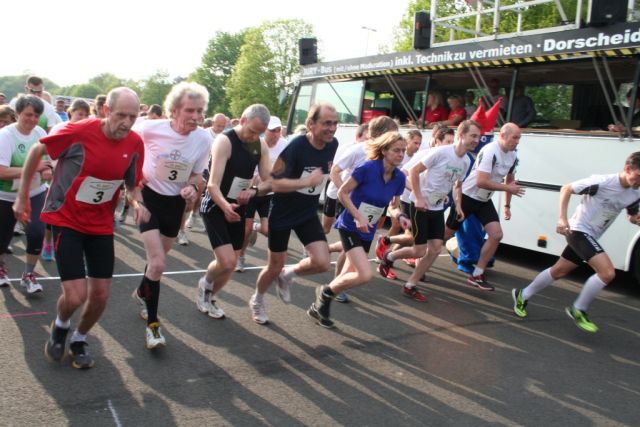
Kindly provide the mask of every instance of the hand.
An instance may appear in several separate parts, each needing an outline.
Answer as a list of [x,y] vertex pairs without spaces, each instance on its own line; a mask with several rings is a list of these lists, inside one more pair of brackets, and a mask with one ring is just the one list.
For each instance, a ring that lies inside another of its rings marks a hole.
[[416,196],[416,200],[414,204],[416,210],[422,211],[426,211],[427,209],[427,205],[425,199],[423,198],[418,199]]
[[458,206],[461,204],[457,204],[455,205],[456,213],[456,220],[459,222],[463,222],[465,218],[465,215],[463,211],[462,210],[461,206]]
[[236,203],[230,203],[232,204],[227,204],[223,207],[223,211],[225,218],[226,221],[231,223],[232,222],[240,222],[241,220],[241,216],[235,211],[240,205]]
[[556,231],[557,233],[562,235],[569,236],[571,232],[570,226],[569,226],[568,222],[564,219],[560,219],[557,224]]
[[144,205],[140,203],[136,203],[134,209],[134,222],[138,225],[149,222],[150,217],[150,213],[148,209]]
[[256,195],[256,191],[252,189],[246,189],[241,191],[236,199],[238,205],[244,205],[248,204],[251,198]]
[[506,191],[518,197],[522,197],[525,193],[525,188],[519,185],[518,185],[516,181],[515,181],[508,184],[507,183],[507,187]]
[[640,225],[640,212],[639,214],[633,215],[629,215],[628,218],[631,223],[636,225]]
[[620,123],[615,123],[617,124],[612,124],[608,125],[608,130],[614,132],[624,132],[625,130],[625,129],[624,125]]
[[41,172],[47,169],[51,170],[53,168],[53,164],[51,160],[41,160],[36,168],[37,172]]
[[182,198],[186,200],[191,206],[196,202],[199,195],[197,191],[195,189],[193,185],[190,184],[180,190],[180,194]]
[[363,233],[367,233],[371,230],[369,229],[375,226],[370,224],[366,220],[362,214],[358,213],[358,214],[354,219],[355,224],[357,229]]
[[307,176],[308,182],[309,183],[305,186],[308,187],[315,187],[321,184],[323,180],[324,176],[321,168],[315,168],[312,173]]
[[30,199],[28,198],[25,199],[18,195],[13,205],[13,209],[15,218],[19,221],[25,224],[30,223],[31,214],[31,210]]
[[41,180],[50,180],[52,177],[52,169],[48,168],[47,168],[40,172],[41,178]]
[[506,220],[510,220],[511,218],[511,214],[510,207],[506,206],[504,208],[504,219]]

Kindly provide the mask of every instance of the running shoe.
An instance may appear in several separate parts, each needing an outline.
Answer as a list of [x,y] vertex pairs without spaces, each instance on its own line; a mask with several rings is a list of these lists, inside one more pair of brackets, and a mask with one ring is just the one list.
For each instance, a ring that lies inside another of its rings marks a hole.
[[209,303],[209,307],[208,316],[217,319],[224,319],[225,317],[225,313],[222,309],[217,306],[216,301],[215,299],[211,299]]
[[146,349],[154,349],[165,346],[166,342],[165,338],[162,333],[162,329],[159,322],[154,322],[146,326]]
[[47,261],[49,262],[54,260],[54,252],[53,245],[51,244],[45,244],[42,251],[41,256],[42,260]]
[[416,266],[417,260],[414,258],[407,258],[403,260],[406,264],[413,268],[417,267]]
[[246,266],[245,261],[245,257],[244,255],[240,255],[237,260],[236,266],[234,271],[237,272],[244,272]]
[[581,329],[587,332],[594,333],[598,332],[598,327],[592,322],[589,319],[586,312],[576,309],[572,306],[570,307],[566,307],[565,310],[568,316],[573,319],[576,325]]
[[330,318],[330,308],[331,298],[324,294],[324,286],[318,286],[315,291],[316,299],[314,303],[313,302],[307,312],[308,316],[316,321],[319,325],[328,329],[331,329],[335,327],[334,322]]
[[254,246],[257,240],[258,234],[258,228],[261,224],[258,222],[254,222],[252,225],[252,229],[249,238],[248,242],[250,246]]
[[476,276],[470,275],[467,280],[467,284],[471,286],[475,287],[483,291],[493,291],[495,290],[494,286],[487,282],[485,278],[484,274]]
[[95,364],[87,349],[88,345],[85,341],[75,341],[70,343],[69,354],[72,359],[72,367],[79,369],[88,369],[92,368]]
[[335,296],[335,301],[342,303],[349,303],[349,298],[347,293],[346,292],[342,292]]
[[287,304],[291,302],[291,293],[290,288],[293,282],[293,279],[288,279],[284,277],[284,270],[282,270],[277,278],[277,283],[276,290],[277,294],[281,301]]
[[138,304],[139,308],[139,314],[142,319],[147,320],[148,318],[148,313],[145,300],[141,297],[140,296],[137,288],[133,290],[132,296],[133,300]]
[[0,287],[8,287],[10,284],[10,280],[8,276],[8,271],[5,266],[0,266]]
[[64,358],[65,352],[66,337],[68,333],[69,329],[60,328],[55,325],[55,320],[51,322],[50,330],[51,330],[49,339],[45,342],[44,354],[49,360],[59,362]]
[[185,226],[190,229],[193,227],[194,223],[194,216],[193,212],[191,212],[188,217],[185,223]]
[[12,254],[14,253],[12,245],[8,245],[6,251],[4,252],[8,254]]
[[42,286],[38,282],[34,273],[30,272],[28,273],[23,273],[20,283],[21,286],[24,287],[27,293],[30,294],[38,293],[43,291]]
[[427,302],[427,298],[418,290],[416,286],[414,286],[409,288],[405,286],[403,286],[402,290],[402,294],[406,297],[407,297],[419,302]]
[[25,234],[24,226],[23,226],[21,222],[16,222],[14,229],[13,235],[16,236],[20,236]]
[[252,296],[249,302],[249,306],[251,310],[252,314],[252,318],[255,322],[259,324],[264,325],[269,323],[269,319],[266,313],[266,309],[264,303],[265,302],[258,302],[255,298],[255,296]]
[[389,262],[386,258],[386,252],[380,260],[378,267],[378,271],[382,277],[387,278],[391,280],[396,280],[397,276],[392,268],[394,262]]
[[206,284],[206,279],[204,275],[203,277],[199,279],[197,289],[196,304],[199,311],[203,313],[209,313],[210,309],[211,290],[207,289]]
[[120,213],[117,217],[116,219],[119,223],[124,224],[126,221],[127,216],[129,208],[128,204],[127,206],[126,204],[122,209]]
[[523,318],[527,316],[526,305],[527,307],[528,300],[525,300],[522,296],[522,290],[513,288],[511,293],[514,303],[513,310],[515,314],[519,317]]
[[189,245],[189,241],[186,235],[186,232],[180,230],[178,234],[177,239],[179,245],[185,246]]
[[385,253],[389,251],[389,246],[385,241],[385,236],[381,236],[377,241],[376,250],[376,255],[378,259],[382,261],[384,258]]

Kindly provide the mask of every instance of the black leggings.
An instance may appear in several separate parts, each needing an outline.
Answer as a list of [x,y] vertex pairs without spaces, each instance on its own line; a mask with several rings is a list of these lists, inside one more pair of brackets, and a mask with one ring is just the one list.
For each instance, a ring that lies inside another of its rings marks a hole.
[[[41,193],[30,198],[31,208],[31,219],[26,228],[25,232],[27,239],[27,244],[26,253],[32,255],[39,255],[42,249],[44,234],[45,224],[40,220],[40,216],[46,196],[46,191]],[[13,202],[0,200],[0,254],[6,253],[7,248],[10,243],[13,236],[14,227],[17,221],[12,210]]]

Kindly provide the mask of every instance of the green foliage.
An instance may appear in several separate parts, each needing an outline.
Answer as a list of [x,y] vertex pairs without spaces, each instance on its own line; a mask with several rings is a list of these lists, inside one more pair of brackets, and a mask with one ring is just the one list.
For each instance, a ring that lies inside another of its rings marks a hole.
[[209,40],[207,48],[202,57],[201,65],[189,76],[189,80],[199,83],[206,87],[209,91],[210,99],[207,113],[210,116],[216,113],[221,112],[225,114],[230,114],[229,101],[225,89],[227,82],[240,55],[240,49],[244,42],[245,34],[245,30],[235,34],[223,32],[217,32],[213,38]]
[[547,85],[549,86],[527,88],[527,95],[532,98],[537,112],[537,116],[546,119],[571,119],[572,102],[571,104],[573,91],[571,85]]
[[226,92],[230,100],[230,114],[238,118],[246,107],[255,103],[264,103],[274,115],[278,112],[276,80],[275,72],[270,65],[273,60],[273,55],[266,44],[261,31],[257,27],[247,31],[240,55],[233,71],[227,83]]
[[107,93],[101,91],[100,87],[94,84],[90,83],[85,83],[83,84],[74,85],[66,89],[64,93],[62,92],[58,94],[62,95],[66,95],[70,96],[94,99],[97,95],[103,93]]
[[[24,75],[12,76],[4,76],[0,77],[0,92],[6,94],[7,102],[18,94],[23,93],[28,74],[22,74]],[[55,94],[59,87],[59,86],[50,80],[43,77],[45,90]]]
[[141,88],[139,94],[141,103],[149,105],[154,104],[158,104],[162,106],[165,98],[169,92],[174,83],[170,79],[168,72],[163,70],[158,70],[152,75],[139,83]]

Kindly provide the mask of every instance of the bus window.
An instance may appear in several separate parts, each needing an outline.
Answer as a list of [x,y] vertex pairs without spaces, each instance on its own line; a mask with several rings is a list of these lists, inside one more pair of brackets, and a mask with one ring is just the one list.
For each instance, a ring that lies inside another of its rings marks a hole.
[[293,118],[293,124],[291,129],[294,129],[297,125],[305,123],[309,108],[311,103],[312,85],[310,84],[303,84],[300,88],[296,101],[294,113]]
[[327,82],[318,82],[315,87],[314,102],[328,102],[336,108],[339,122],[345,124],[357,124],[359,118],[362,101],[364,80],[354,81],[332,82],[330,86]]

